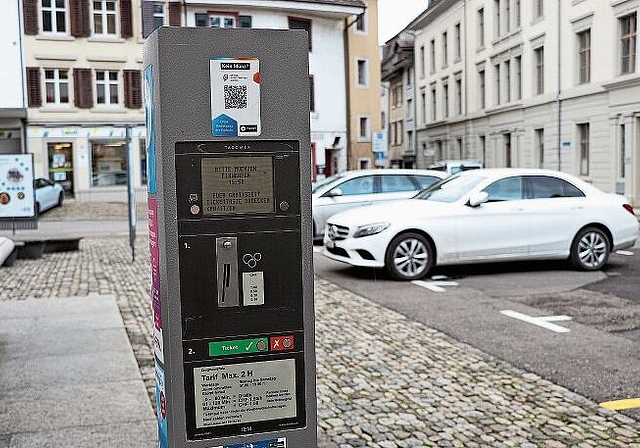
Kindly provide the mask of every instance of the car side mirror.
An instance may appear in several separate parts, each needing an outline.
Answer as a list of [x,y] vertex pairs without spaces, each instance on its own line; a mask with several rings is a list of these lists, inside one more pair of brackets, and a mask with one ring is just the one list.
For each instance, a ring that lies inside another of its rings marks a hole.
[[482,192],[476,192],[472,193],[467,204],[471,207],[476,207],[488,201],[489,197],[489,194],[485,191],[480,191]]
[[333,197],[342,196],[343,194],[342,190],[341,189],[336,187],[336,188],[331,189],[326,195],[329,197]]

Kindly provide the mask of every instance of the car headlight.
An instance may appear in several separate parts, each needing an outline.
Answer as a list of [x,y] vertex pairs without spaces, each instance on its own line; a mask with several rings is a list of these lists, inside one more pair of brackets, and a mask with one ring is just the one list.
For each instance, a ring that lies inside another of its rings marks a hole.
[[373,235],[377,234],[383,231],[389,227],[391,223],[385,222],[381,223],[375,223],[362,226],[358,227],[353,236],[355,238]]

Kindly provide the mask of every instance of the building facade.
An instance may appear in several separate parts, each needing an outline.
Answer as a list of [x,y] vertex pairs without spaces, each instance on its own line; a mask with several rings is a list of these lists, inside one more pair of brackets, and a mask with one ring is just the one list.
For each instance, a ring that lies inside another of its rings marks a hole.
[[381,76],[380,71],[380,54],[378,44],[378,31],[377,0],[363,0],[366,4],[366,9],[361,15],[348,18],[345,22],[345,38],[347,42],[347,87],[348,143],[347,165],[342,167],[338,160],[337,167],[339,172],[345,169],[361,169],[374,168],[374,156],[372,144],[374,131],[382,131],[380,101]]
[[417,112],[417,145],[418,165],[425,166],[437,159],[477,158],[490,166],[541,167],[560,170],[574,174],[606,191],[624,193],[636,206],[640,201],[640,73],[636,60],[638,0],[534,0],[434,0],[428,9],[407,27],[415,33]]
[[412,33],[403,31],[387,42],[383,47],[382,68],[382,80],[387,83],[388,95],[388,139],[389,157],[388,166],[394,168],[413,168],[416,162],[416,155],[414,137],[415,128],[414,59],[414,41]]
[[[142,49],[145,38],[158,26],[245,27],[287,29],[305,29],[309,34],[311,122],[313,174],[322,176],[347,169],[351,148],[348,143],[347,72],[348,51],[346,22],[355,19],[368,9],[361,0],[272,1],[262,0],[225,1],[199,0],[21,0],[22,36],[24,46],[23,78],[28,120],[25,149],[34,154],[36,175],[52,179],[64,185],[66,192],[80,200],[122,200],[126,199],[127,166],[133,167],[132,177],[140,200],[144,200],[146,187],[146,162],[144,116],[142,105]],[[379,97],[375,96],[377,119],[372,125],[379,125]],[[379,83],[379,77],[372,76],[371,83]],[[129,147],[132,159],[129,166],[127,156]],[[374,42],[377,37],[377,27],[373,27]]]

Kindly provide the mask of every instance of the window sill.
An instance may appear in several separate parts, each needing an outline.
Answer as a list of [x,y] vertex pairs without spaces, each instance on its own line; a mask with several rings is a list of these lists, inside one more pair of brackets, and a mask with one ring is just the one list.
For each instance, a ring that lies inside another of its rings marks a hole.
[[86,39],[89,42],[96,42],[117,43],[125,43],[126,41],[125,39],[117,37],[118,36],[110,36],[106,35],[104,36],[94,35]]
[[77,113],[78,109],[70,105],[67,106],[63,105],[55,105],[45,105],[39,108],[38,111],[44,113]]
[[121,114],[125,113],[130,109],[123,108],[119,106],[115,106],[111,107],[107,106],[99,106],[89,109],[93,113],[100,113],[117,114]]
[[42,33],[44,34],[39,34],[36,36],[36,40],[62,41],[74,41],[76,38],[72,36],[65,34],[46,34]]
[[480,53],[485,50],[485,45],[482,45],[478,47],[477,46],[476,51],[478,53]]

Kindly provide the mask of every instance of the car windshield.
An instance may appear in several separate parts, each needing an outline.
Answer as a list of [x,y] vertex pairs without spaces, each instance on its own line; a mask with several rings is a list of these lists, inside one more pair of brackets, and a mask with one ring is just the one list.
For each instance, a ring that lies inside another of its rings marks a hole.
[[476,176],[467,175],[463,176],[454,176],[446,179],[433,185],[417,194],[414,198],[434,201],[452,203],[457,201],[468,193],[473,188],[486,178],[482,176]]
[[339,173],[334,175],[319,181],[320,182],[314,183],[312,185],[312,189],[311,193],[313,194],[326,185],[330,184],[331,183],[340,178],[344,177],[344,173]]

